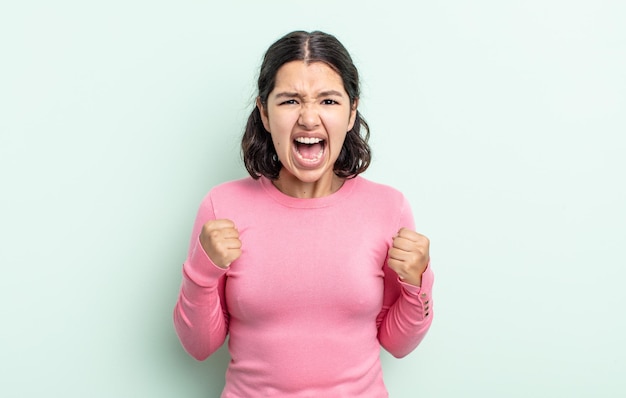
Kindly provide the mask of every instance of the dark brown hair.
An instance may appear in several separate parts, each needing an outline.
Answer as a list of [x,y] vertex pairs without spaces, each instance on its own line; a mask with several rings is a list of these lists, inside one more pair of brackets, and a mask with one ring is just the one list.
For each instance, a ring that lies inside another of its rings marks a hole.
[[[356,106],[356,102],[360,95],[360,89],[358,72],[346,48],[332,35],[318,31],[311,32],[295,31],[284,36],[271,45],[265,54],[260,70],[258,81],[258,99],[266,107],[268,97],[275,85],[276,76],[280,67],[288,62],[300,60],[308,63],[323,62],[337,72],[341,77],[352,106]],[[259,108],[255,107],[248,119],[241,145],[244,165],[251,176],[257,180],[261,175],[271,179],[277,179],[282,166],[277,157],[270,134],[264,129]],[[371,151],[367,142],[369,138],[369,127],[357,110],[354,126],[347,134],[344,143],[334,167],[334,173],[341,178],[353,178],[367,169],[371,159]],[[365,132],[364,136],[360,135],[362,127]]]

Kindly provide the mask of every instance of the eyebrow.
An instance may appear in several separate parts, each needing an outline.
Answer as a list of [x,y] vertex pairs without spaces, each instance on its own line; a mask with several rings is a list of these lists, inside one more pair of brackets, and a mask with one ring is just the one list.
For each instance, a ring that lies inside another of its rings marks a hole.
[[[321,92],[317,94],[318,97],[322,97],[333,96],[343,97],[342,93],[336,90],[327,90]],[[299,93],[293,92],[280,92],[275,95],[276,98],[293,98],[300,97]]]

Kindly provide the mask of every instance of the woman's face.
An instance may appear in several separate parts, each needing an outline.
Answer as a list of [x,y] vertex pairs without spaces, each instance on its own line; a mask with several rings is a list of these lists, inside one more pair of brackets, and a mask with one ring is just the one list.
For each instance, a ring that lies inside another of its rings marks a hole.
[[354,125],[357,103],[351,104],[340,75],[323,62],[306,64],[302,61],[293,61],[283,65],[277,72],[275,87],[268,97],[266,108],[258,101],[260,111],[265,129],[270,133],[278,157],[283,166],[279,179],[283,184],[291,182],[296,185],[305,186],[312,184],[319,184],[323,187],[334,182],[337,178],[333,172],[333,167],[339,155],[347,133]]

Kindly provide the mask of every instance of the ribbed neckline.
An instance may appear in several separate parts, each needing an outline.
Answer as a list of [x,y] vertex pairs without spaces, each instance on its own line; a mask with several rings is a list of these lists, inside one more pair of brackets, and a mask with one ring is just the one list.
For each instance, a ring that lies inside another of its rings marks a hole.
[[273,184],[268,178],[264,177],[259,178],[260,183],[268,195],[277,202],[285,206],[295,208],[306,208],[310,209],[328,207],[340,202],[351,194],[360,177],[350,179],[346,179],[340,189],[332,194],[327,196],[316,198],[305,198],[307,199],[293,197],[283,193],[277,188]]

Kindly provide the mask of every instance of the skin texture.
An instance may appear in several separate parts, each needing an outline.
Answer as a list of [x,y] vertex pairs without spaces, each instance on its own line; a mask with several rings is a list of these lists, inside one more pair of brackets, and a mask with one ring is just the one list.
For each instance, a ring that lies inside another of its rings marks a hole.
[[430,260],[429,253],[429,239],[425,236],[406,228],[401,228],[397,235],[393,239],[393,243],[388,253],[389,258],[388,262],[388,266],[397,273],[400,279],[407,283],[417,286],[421,286],[421,277],[427,266]]
[[[333,167],[339,155],[347,133],[354,125],[359,100],[351,103],[340,75],[324,63],[316,62],[308,64],[302,61],[292,61],[282,66],[277,72],[275,87],[269,95],[265,106],[257,99],[264,126],[271,136],[278,157],[283,166],[274,185],[282,192],[289,196],[301,198],[313,198],[331,195],[341,187],[344,180],[334,174]],[[388,265],[406,283],[420,287],[422,274],[429,263],[429,240],[425,236],[403,227],[394,238],[390,249]],[[215,220],[205,223],[200,235],[200,243],[211,260],[219,267],[226,268],[241,255],[242,243],[235,225],[231,220]],[[306,160],[299,156],[295,140],[302,137],[323,139],[323,150],[317,160]]]
[[[302,61],[293,61],[282,66],[277,73],[275,87],[268,97],[266,108],[259,101],[257,105],[260,109],[264,127],[271,135],[279,159],[283,166],[278,179],[275,184],[282,192],[294,197],[307,198],[328,196],[341,187],[343,181],[333,173],[333,166],[339,155],[347,133],[353,126],[355,121],[357,102],[351,103],[340,76],[326,64],[319,62],[306,64]],[[312,137],[324,139],[324,153],[321,160],[313,165],[301,161],[296,153],[294,140],[299,137]]]
[[235,260],[240,257],[242,244],[239,238],[239,233],[234,224],[231,220],[220,219],[207,222],[202,228],[199,239],[202,246],[205,251],[214,264],[222,268],[226,268]]

